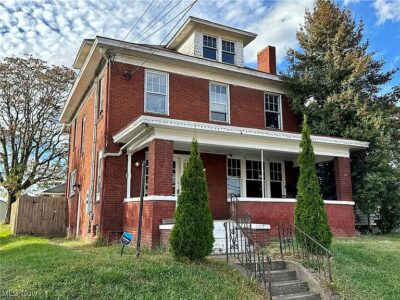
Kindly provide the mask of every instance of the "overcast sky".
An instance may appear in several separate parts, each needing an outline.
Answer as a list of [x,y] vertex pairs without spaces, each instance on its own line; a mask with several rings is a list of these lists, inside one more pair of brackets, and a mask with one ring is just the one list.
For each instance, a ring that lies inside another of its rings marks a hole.
[[[123,0],[118,1],[100,0],[45,0],[41,1],[31,0],[0,0],[0,57],[30,53],[46,60],[50,63],[71,66],[83,38],[93,38],[96,34],[119,39],[123,39],[147,7],[151,1]],[[303,21],[305,9],[312,8],[312,0],[285,1],[220,0],[199,0],[188,15],[195,16],[253,32],[258,34],[257,38],[245,48],[245,60],[247,65],[255,67],[256,53],[267,45],[277,46],[278,69],[283,70],[285,66],[284,56],[287,48],[296,46],[295,31]],[[375,56],[387,60],[387,68],[400,67],[400,0],[373,0],[369,1],[345,0],[341,5],[351,7],[356,19],[362,18],[365,23],[365,37],[371,41],[371,50],[379,52]],[[134,28],[126,40],[130,41],[151,20],[166,6],[170,8],[178,4],[162,22],[167,22],[192,2],[187,0],[175,1],[169,4],[170,0],[154,0],[144,17]],[[152,43],[159,43],[172,28],[176,22],[174,21],[143,42]],[[400,83],[400,74],[385,89]],[[161,23],[154,26],[144,36],[148,35],[160,27]]]

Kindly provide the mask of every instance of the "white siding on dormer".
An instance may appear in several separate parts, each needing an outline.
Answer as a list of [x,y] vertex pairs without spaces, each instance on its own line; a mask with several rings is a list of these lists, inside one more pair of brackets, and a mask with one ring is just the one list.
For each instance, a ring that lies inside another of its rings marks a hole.
[[196,56],[195,53],[195,32],[193,32],[186,40],[185,42],[180,45],[177,49],[177,52],[188,55],[192,56]]

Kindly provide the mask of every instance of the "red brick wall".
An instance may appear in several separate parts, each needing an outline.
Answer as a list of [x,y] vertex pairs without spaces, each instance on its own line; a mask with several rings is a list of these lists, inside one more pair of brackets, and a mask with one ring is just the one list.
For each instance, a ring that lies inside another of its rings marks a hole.
[[[176,203],[175,201],[146,201],[144,203],[142,226],[142,237],[141,241],[142,245],[153,248],[160,244],[160,234],[159,225],[161,224],[161,220],[165,218],[172,218],[175,211]],[[135,236],[135,242],[136,240],[137,234],[139,210],[140,202],[128,202],[124,204],[124,209],[123,218],[124,224],[123,229],[126,231],[133,232]]]
[[[269,224],[271,225],[271,235],[276,235],[277,233],[276,227],[278,223],[293,223],[295,203],[262,202],[261,202],[241,202],[251,215],[254,223]],[[338,205],[326,204],[325,209],[332,232],[338,236],[354,236],[355,232],[354,209],[352,205]]]
[[148,161],[149,161],[148,172],[148,195],[165,195],[169,196],[172,195],[172,178],[173,156],[173,142],[171,141],[157,139],[153,139],[149,144]]
[[[131,80],[126,80],[122,75],[124,71],[134,71],[137,67],[131,65],[119,63],[115,63],[111,71],[112,84],[110,88],[111,95],[110,112],[108,139],[110,142],[112,136],[142,114],[151,115],[156,115],[158,114],[144,113],[144,69],[140,68],[136,70]],[[159,115],[163,117],[202,122],[210,122],[209,117],[209,80],[169,73],[169,84],[170,88],[169,103],[169,116]],[[256,90],[241,86],[230,85],[230,107],[231,123],[227,125],[265,129],[264,102],[264,91]],[[297,120],[292,113],[285,97],[282,100],[283,122],[283,129],[286,131],[298,131]]]
[[213,219],[218,220],[228,219],[230,216],[230,208],[227,202],[227,185],[226,162],[226,155],[207,154],[203,153],[201,155],[206,171],[206,176],[208,184],[209,203],[209,207],[212,213]]
[[352,201],[352,183],[351,179],[350,160],[349,158],[339,157],[334,158],[334,166],[336,186],[336,192],[338,200],[343,200]]

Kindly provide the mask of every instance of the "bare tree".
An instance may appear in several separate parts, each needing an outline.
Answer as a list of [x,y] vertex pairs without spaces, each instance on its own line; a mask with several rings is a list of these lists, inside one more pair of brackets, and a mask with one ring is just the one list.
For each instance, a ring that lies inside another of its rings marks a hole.
[[65,176],[65,170],[68,147],[67,137],[61,133],[61,125],[59,121],[59,116],[63,107],[68,92],[75,78],[75,73],[69,68],[57,66],[48,66],[45,61],[29,56],[23,58],[13,57],[7,57],[0,61],[0,183],[7,192],[8,200],[8,208],[5,223],[10,223],[11,205],[22,192],[33,185],[55,180],[59,180]]

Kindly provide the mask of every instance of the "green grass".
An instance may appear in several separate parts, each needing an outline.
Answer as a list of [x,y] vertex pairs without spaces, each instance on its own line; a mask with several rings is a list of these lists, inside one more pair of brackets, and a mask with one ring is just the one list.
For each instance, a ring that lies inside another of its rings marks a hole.
[[377,236],[364,236],[352,238],[335,239],[331,247],[334,254],[334,277],[335,281],[334,285],[338,290],[342,299],[400,299],[400,233],[387,235]]
[[48,239],[40,237],[26,236],[11,236],[8,226],[0,225],[0,298],[7,291],[33,296],[38,299],[52,299],[56,298],[67,299],[181,299],[262,299],[263,297],[258,285],[224,263],[212,260],[200,263],[176,262],[168,253],[160,251],[145,251],[140,259],[135,259],[133,248],[127,248],[124,255],[120,257],[120,246],[97,247],[74,240],[60,239]]

